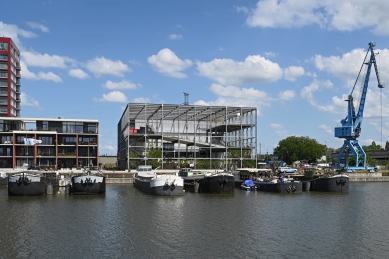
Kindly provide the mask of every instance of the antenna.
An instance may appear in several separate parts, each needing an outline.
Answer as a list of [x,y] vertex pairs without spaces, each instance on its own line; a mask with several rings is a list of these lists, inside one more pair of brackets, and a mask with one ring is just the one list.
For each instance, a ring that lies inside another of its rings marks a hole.
[[188,99],[189,93],[185,93],[184,91],[185,102],[184,100],[184,105],[189,105]]

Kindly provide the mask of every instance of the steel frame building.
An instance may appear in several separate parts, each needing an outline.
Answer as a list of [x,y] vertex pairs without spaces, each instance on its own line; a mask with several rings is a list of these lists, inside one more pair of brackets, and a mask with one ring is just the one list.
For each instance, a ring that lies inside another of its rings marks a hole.
[[210,106],[178,104],[149,104],[129,103],[123,113],[118,125],[118,169],[131,169],[140,164],[149,164],[157,161],[163,169],[170,169],[189,164],[195,168],[200,161],[208,163],[211,169],[228,169],[232,167],[241,167],[245,160],[257,159],[257,109],[253,107]]

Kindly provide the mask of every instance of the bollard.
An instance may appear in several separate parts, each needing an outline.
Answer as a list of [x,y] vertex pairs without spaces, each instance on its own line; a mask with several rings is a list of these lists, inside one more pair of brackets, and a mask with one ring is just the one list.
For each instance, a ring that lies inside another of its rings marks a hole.
[[194,185],[194,192],[197,193],[198,193],[199,185],[199,184],[197,181]]
[[70,185],[69,184],[65,186],[65,194],[69,194],[70,192]]
[[310,189],[310,181],[306,181],[302,183],[304,183],[304,189],[305,191],[309,191]]
[[51,195],[53,194],[53,185],[51,184],[49,184],[47,185],[46,194]]

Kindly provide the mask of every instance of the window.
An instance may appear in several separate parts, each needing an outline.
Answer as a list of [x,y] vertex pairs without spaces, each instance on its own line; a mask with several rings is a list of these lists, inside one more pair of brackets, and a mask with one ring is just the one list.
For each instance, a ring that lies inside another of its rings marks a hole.
[[42,144],[45,145],[52,145],[53,143],[53,137],[47,136],[42,136],[38,138],[38,139],[42,140]]
[[8,43],[4,42],[0,42],[0,50],[8,50]]
[[76,143],[76,137],[62,137],[62,141],[60,141],[61,144],[68,145],[75,145]]
[[8,60],[8,55],[0,55],[0,60]]
[[0,80],[0,86],[8,86],[8,82],[6,81]]
[[86,123],[85,126],[85,131],[83,132],[90,133],[97,133],[97,128],[96,123]]
[[13,143],[12,138],[12,136],[2,136],[1,139],[1,143],[7,144],[11,144]]
[[8,102],[7,98],[0,98],[0,104],[7,104],[7,100]]
[[0,69],[7,69],[8,68],[7,64],[0,63]]
[[5,78],[9,77],[8,76],[8,73],[0,73],[0,77]]
[[43,121],[42,124],[42,129],[44,130],[48,130],[48,121]]

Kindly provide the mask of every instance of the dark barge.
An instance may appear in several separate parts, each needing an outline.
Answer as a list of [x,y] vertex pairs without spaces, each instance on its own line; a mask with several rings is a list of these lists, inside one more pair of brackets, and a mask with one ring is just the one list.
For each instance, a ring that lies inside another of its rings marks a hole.
[[235,177],[233,174],[224,172],[217,172],[215,173],[206,173],[203,178],[199,181],[199,188],[198,192],[201,193],[213,193],[226,194],[230,194],[234,193],[235,183]]

